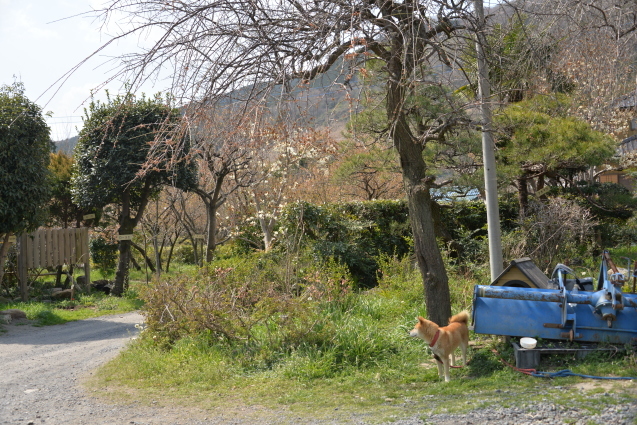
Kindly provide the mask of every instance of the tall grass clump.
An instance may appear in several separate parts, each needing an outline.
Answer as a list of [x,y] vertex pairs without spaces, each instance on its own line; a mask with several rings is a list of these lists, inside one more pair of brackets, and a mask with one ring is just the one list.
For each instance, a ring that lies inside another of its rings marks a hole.
[[294,279],[286,271],[291,261],[283,256],[260,254],[245,257],[236,262],[211,265],[193,274],[183,274],[152,283],[140,289],[140,296],[145,302],[146,329],[142,339],[147,349],[152,346],[171,357],[185,344],[196,342],[198,350],[215,352],[230,368],[250,374],[268,372],[282,377],[303,380],[334,377],[357,370],[380,369],[404,355],[408,327],[413,325],[414,316],[425,314],[422,298],[422,286],[407,259],[401,260],[387,256],[379,259],[380,285],[372,290],[356,291],[347,267],[334,261],[317,262],[310,256],[299,256],[293,261]]

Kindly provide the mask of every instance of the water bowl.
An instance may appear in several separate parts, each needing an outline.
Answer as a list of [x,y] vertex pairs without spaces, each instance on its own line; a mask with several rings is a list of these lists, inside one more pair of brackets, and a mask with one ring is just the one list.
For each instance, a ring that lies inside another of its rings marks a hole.
[[520,339],[520,345],[524,348],[528,349],[532,349],[536,347],[537,341],[536,339],[532,338],[525,337]]

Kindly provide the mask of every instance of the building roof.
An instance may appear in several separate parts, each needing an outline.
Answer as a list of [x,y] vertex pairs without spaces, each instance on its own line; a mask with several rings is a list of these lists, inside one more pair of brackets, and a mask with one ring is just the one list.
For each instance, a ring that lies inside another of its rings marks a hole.
[[637,107],[637,90],[626,94],[618,98],[613,101],[611,106],[615,108],[622,109],[632,109]]
[[619,147],[620,151],[621,154],[625,154],[636,151],[637,149],[637,135],[633,135],[629,137],[628,137],[621,142]]

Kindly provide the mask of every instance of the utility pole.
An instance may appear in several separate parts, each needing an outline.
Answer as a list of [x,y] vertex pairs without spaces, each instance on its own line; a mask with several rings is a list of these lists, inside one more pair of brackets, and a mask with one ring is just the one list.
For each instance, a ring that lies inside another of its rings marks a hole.
[[476,45],[478,72],[478,97],[481,115],[482,145],[484,169],[485,197],[487,216],[491,282],[495,280],[503,270],[503,261],[498,201],[496,168],[493,137],[491,133],[492,125],[492,119],[490,106],[488,102],[491,95],[491,91],[487,63],[484,49],[486,45],[484,9],[482,0],[474,0],[474,5],[476,16]]

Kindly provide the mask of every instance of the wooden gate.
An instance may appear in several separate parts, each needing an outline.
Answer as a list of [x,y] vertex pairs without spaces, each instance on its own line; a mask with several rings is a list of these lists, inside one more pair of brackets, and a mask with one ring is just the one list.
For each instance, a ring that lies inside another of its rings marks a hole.
[[21,288],[21,294],[23,301],[27,301],[28,297],[27,274],[28,269],[38,268],[55,267],[66,264],[68,265],[83,264],[86,278],[84,283],[88,286],[90,282],[90,268],[88,238],[88,228],[49,229],[39,229],[32,233],[19,236],[18,272]]

